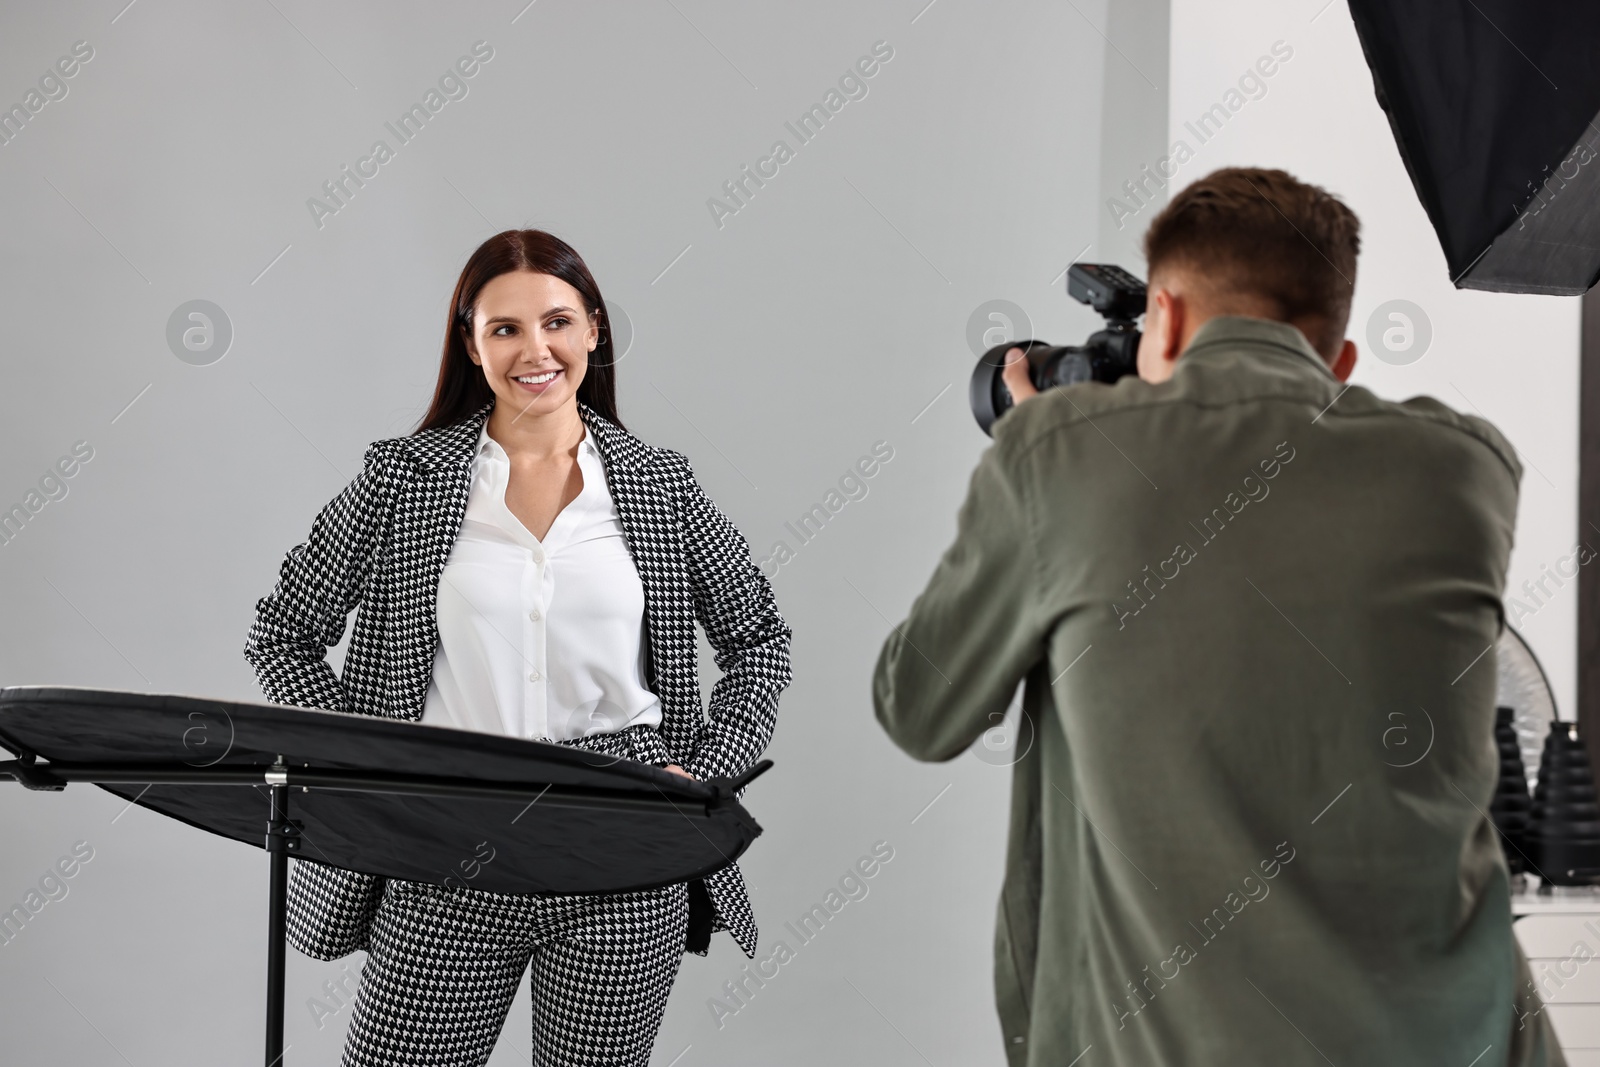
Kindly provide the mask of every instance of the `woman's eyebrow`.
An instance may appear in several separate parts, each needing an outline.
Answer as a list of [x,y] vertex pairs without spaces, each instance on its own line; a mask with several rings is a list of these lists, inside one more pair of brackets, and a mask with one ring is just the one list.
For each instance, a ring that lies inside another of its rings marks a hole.
[[[520,318],[513,316],[504,316],[489,317],[484,324],[488,325],[501,322],[520,323]],[[563,305],[559,305],[548,309],[538,317],[542,318],[557,312],[574,313],[572,308]]]

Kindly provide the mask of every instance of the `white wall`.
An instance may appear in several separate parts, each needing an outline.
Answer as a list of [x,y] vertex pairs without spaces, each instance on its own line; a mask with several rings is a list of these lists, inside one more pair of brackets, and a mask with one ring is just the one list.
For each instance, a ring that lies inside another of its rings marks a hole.
[[[0,274],[6,357],[0,360],[0,507],[16,502],[81,437],[95,457],[0,553],[0,684],[62,684],[260,700],[243,648],[256,605],[316,514],[353,476],[370,441],[406,433],[431,396],[452,284],[470,250],[499,229],[539,225],[568,238],[591,266],[614,316],[624,308],[635,340],[617,369],[622,419],[645,442],[684,451],[706,491],[765,559],[782,538],[794,558],[766,568],[793,633],[794,684],[783,694],[770,756],[777,764],[744,798],[765,832],[741,860],[761,934],[755,962],[719,932],[707,957],[686,956],[657,1042],[656,1064],[707,1067],[920,1063],[912,1046],[949,1067],[1004,1063],[992,982],[995,905],[1003,872],[1011,767],[982,746],[945,764],[919,764],[895,747],[873,717],[870,684],[876,655],[951,541],[972,468],[988,443],[967,408],[968,320],[996,297],[1027,307],[1039,337],[1084,338],[1098,317],[1065,296],[1059,275],[1099,232],[1101,129],[1131,132],[1124,114],[1103,114],[1105,34],[1152,24],[1151,0],[1111,21],[1110,0],[903,3],[898,0],[354,3],[68,3],[0,6],[0,107],[81,38],[97,55],[0,155],[7,247]],[[260,1050],[267,866],[259,849],[205,835],[88,786],[47,794],[0,789],[0,910],[16,903],[73,842],[87,840],[96,856],[0,955],[1,1062],[194,1066],[251,1062]],[[326,964],[289,954],[288,1064],[334,1064],[352,1013],[325,992],[363,957]],[[386,129],[480,38],[496,53],[416,138],[401,147]],[[174,352],[165,325],[190,299],[213,301],[232,328],[233,345],[200,366]],[[787,933],[881,839],[895,856],[813,941]],[[319,229],[305,201],[382,136],[395,155]],[[894,55],[804,144],[788,129],[881,40]],[[803,543],[787,530],[882,440],[894,457]],[[781,138],[794,155],[728,219],[706,205]],[[524,982],[492,1065],[527,1064],[531,1008]],[[752,963],[769,977],[728,1019],[713,1005]],[[1164,65],[1117,40],[1164,87]]]
[[[1578,299],[1498,294],[1453,289],[1439,244],[1412,187],[1373,87],[1347,7],[1343,0],[1172,0],[1169,133],[1195,151],[1172,179],[1169,193],[1219,167],[1233,165],[1277,166],[1340,195],[1363,221],[1363,244],[1348,335],[1362,348],[1352,381],[1390,399],[1429,394],[1456,409],[1483,415],[1496,425],[1518,450],[1525,467],[1508,594],[1570,552],[1577,537]],[[1519,628],[1549,671],[1562,718],[1575,718],[1576,580],[1572,578],[1540,602],[1522,597],[1533,613],[1516,612]],[[1403,367],[1375,359],[1366,337],[1368,320],[1379,306],[1396,298],[1419,305],[1432,325],[1432,343],[1422,358]],[[1279,41],[1290,53],[1253,99],[1245,97],[1226,123],[1203,145],[1185,125],[1219,102],[1241,77]],[[1154,206],[1124,222],[1143,228]]]

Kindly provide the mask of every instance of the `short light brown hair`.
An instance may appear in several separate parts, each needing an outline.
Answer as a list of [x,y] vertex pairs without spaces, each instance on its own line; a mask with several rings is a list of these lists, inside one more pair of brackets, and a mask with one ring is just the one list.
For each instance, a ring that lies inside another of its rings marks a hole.
[[1359,219],[1341,200],[1319,187],[1302,182],[1282,170],[1233,167],[1217,170],[1182,189],[1151,222],[1143,240],[1150,279],[1165,270],[1178,270],[1199,281],[1207,293],[1225,307],[1230,296],[1253,297],[1274,307],[1280,321],[1304,320],[1309,342],[1327,358],[1332,358],[1342,342],[1349,315],[1359,246]]

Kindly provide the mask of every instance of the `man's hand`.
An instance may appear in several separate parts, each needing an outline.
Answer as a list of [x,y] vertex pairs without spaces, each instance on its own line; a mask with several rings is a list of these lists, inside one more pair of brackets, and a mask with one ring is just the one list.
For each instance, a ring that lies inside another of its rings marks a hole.
[[1006,352],[1006,363],[1002,370],[1002,378],[1013,399],[1014,404],[1020,404],[1025,400],[1038,394],[1028,374],[1028,366],[1023,349],[1019,347],[1013,347]]
[[692,780],[696,780],[693,774],[687,771],[679,765],[675,764],[670,764],[661,769],[683,776]]

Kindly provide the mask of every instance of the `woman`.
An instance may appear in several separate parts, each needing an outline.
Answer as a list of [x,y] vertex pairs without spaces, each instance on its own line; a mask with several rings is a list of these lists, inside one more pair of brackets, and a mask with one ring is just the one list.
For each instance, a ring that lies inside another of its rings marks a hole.
[[[613,349],[604,301],[586,265],[568,244],[540,230],[498,233],[472,254],[456,285],[433,405],[414,433],[371,445],[361,474],[316,517],[308,540],[288,553],[273,593],[262,599],[244,652],[273,702],[385,716],[551,741],[648,763],[695,778],[737,775],[756,760],[771,738],[779,692],[790,683],[789,629],[741,534],[700,488],[683,454],[644,444],[625,430],[616,411]],[[710,932],[726,929],[753,958],[756,930],[737,863],[702,879],[641,892],[555,896],[516,895],[390,880],[296,860],[290,886],[288,940],[306,954],[326,960],[368,950],[342,1063],[482,1065],[489,1056],[523,971],[531,960],[535,1064],[646,1064],[684,950],[705,954]],[[700,620],[723,672],[702,716],[694,620]],[[325,661],[355,606],[360,606],[341,678]]]

